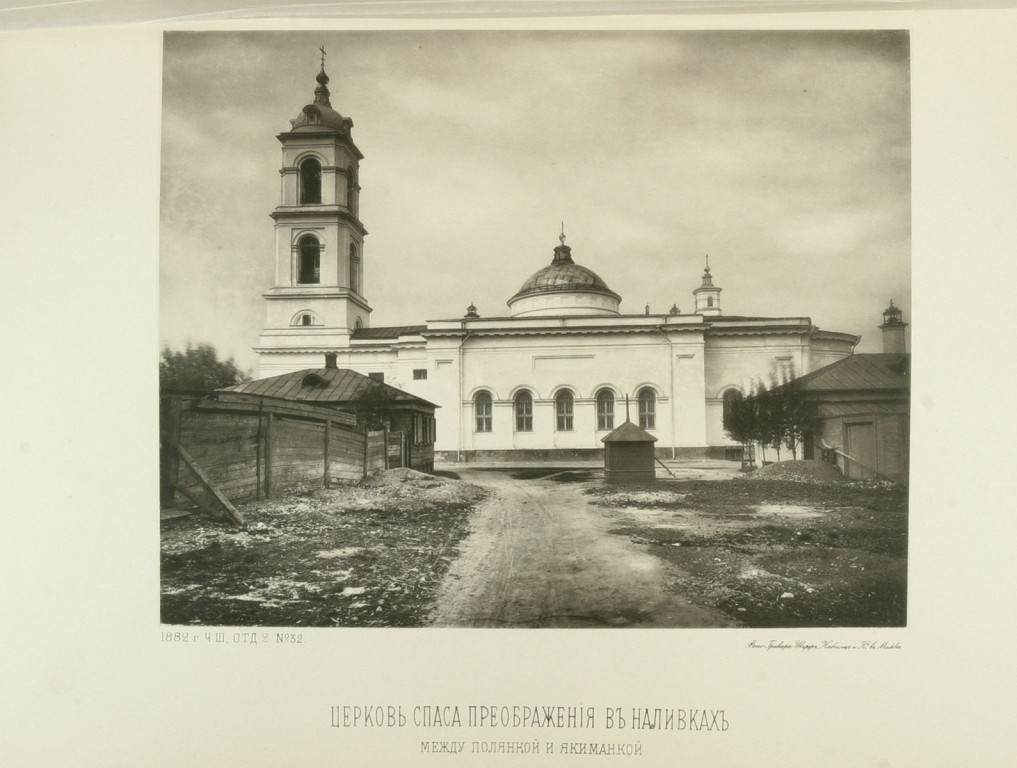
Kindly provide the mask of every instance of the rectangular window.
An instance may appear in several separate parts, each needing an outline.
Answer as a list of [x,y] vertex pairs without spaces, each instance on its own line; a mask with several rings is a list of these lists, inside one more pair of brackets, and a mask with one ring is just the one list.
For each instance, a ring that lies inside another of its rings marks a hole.
[[369,378],[375,381],[380,383],[384,383],[385,379],[383,372],[373,372],[368,374]]
[[520,432],[531,432],[533,428],[532,417],[532,399],[528,398],[518,398],[516,401],[516,430]]
[[413,380],[427,380],[427,369],[413,369]]
[[490,432],[492,429],[492,401],[488,398],[482,398],[478,397],[475,402],[476,410],[476,432]]
[[651,398],[640,398],[639,403],[639,426],[644,429],[650,430],[655,429],[655,399]]
[[612,430],[614,418],[613,409],[614,404],[613,399],[605,398],[598,398],[597,403],[598,425],[598,430],[603,431]]
[[573,400],[571,396],[561,397],[556,399],[556,422],[558,431],[569,431],[573,430]]

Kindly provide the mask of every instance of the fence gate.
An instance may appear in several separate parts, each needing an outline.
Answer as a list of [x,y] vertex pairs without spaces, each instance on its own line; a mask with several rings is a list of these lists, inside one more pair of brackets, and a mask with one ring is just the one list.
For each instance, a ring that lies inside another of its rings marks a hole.
[[386,468],[397,468],[407,466],[408,462],[408,457],[407,453],[404,449],[404,436],[402,431],[397,432],[388,432],[386,439]]

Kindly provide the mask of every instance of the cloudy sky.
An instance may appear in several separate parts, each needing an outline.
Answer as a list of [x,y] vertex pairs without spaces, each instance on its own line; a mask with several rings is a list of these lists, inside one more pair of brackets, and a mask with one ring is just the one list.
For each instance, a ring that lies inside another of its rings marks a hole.
[[891,298],[910,316],[910,106],[907,34],[891,32],[334,32],[168,33],[164,48],[161,264],[161,336],[164,345],[210,342],[245,368],[257,369],[254,347],[264,319],[262,292],[271,286],[275,252],[271,210],[278,204],[280,147],[276,137],[313,97],[319,45],[325,44],[333,107],[354,120],[354,139],[366,157],[361,165],[361,218],[369,232],[365,245],[365,290],[375,327],[460,316],[472,300],[483,316],[507,315],[506,301],[531,273],[550,262],[562,219],[576,261],[595,270],[623,299],[622,312],[690,310],[707,251],[726,315],[809,316],[821,328],[863,335],[858,351],[879,351],[881,313]]

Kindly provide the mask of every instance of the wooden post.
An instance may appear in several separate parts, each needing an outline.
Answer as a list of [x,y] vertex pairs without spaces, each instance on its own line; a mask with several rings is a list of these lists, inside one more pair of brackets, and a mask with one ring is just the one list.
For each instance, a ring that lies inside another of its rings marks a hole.
[[[177,443],[176,450],[186,466],[197,480],[199,484],[210,497],[212,501],[203,500],[183,488],[182,484],[177,486],[187,497],[204,508],[215,516],[225,514],[235,523],[242,526],[246,524],[244,518],[229,500],[195,462],[188,452]],[[217,510],[213,501],[220,505]]]
[[273,459],[273,427],[274,415],[270,410],[267,415],[267,419],[265,441],[265,499],[270,498],[271,494],[272,471]]
[[324,425],[324,461],[323,484],[327,490],[330,486],[330,427],[331,421],[326,418]]
[[263,431],[262,433],[264,401],[259,398],[258,415],[258,424],[256,434],[256,500],[260,500],[261,496],[261,467]]
[[160,505],[167,508],[172,507],[176,500],[176,491],[175,487],[179,478],[179,458],[173,447],[179,443],[181,428],[182,410],[180,401],[168,395],[160,396]]
[[369,431],[366,426],[362,429],[361,433],[363,437],[363,469],[362,474],[365,479],[368,475],[369,443],[369,439],[368,437]]

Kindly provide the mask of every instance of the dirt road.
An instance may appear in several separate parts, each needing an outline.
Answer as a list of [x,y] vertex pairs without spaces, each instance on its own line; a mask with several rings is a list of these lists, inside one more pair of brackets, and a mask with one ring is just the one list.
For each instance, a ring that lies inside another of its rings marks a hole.
[[608,532],[617,525],[610,510],[591,506],[578,488],[545,479],[516,480],[503,471],[456,470],[463,480],[491,489],[492,495],[476,513],[471,534],[460,546],[461,553],[441,585],[431,623],[436,626],[535,627],[709,627],[730,625],[731,621],[718,611],[699,607],[665,589],[670,577],[666,564],[623,537]]

